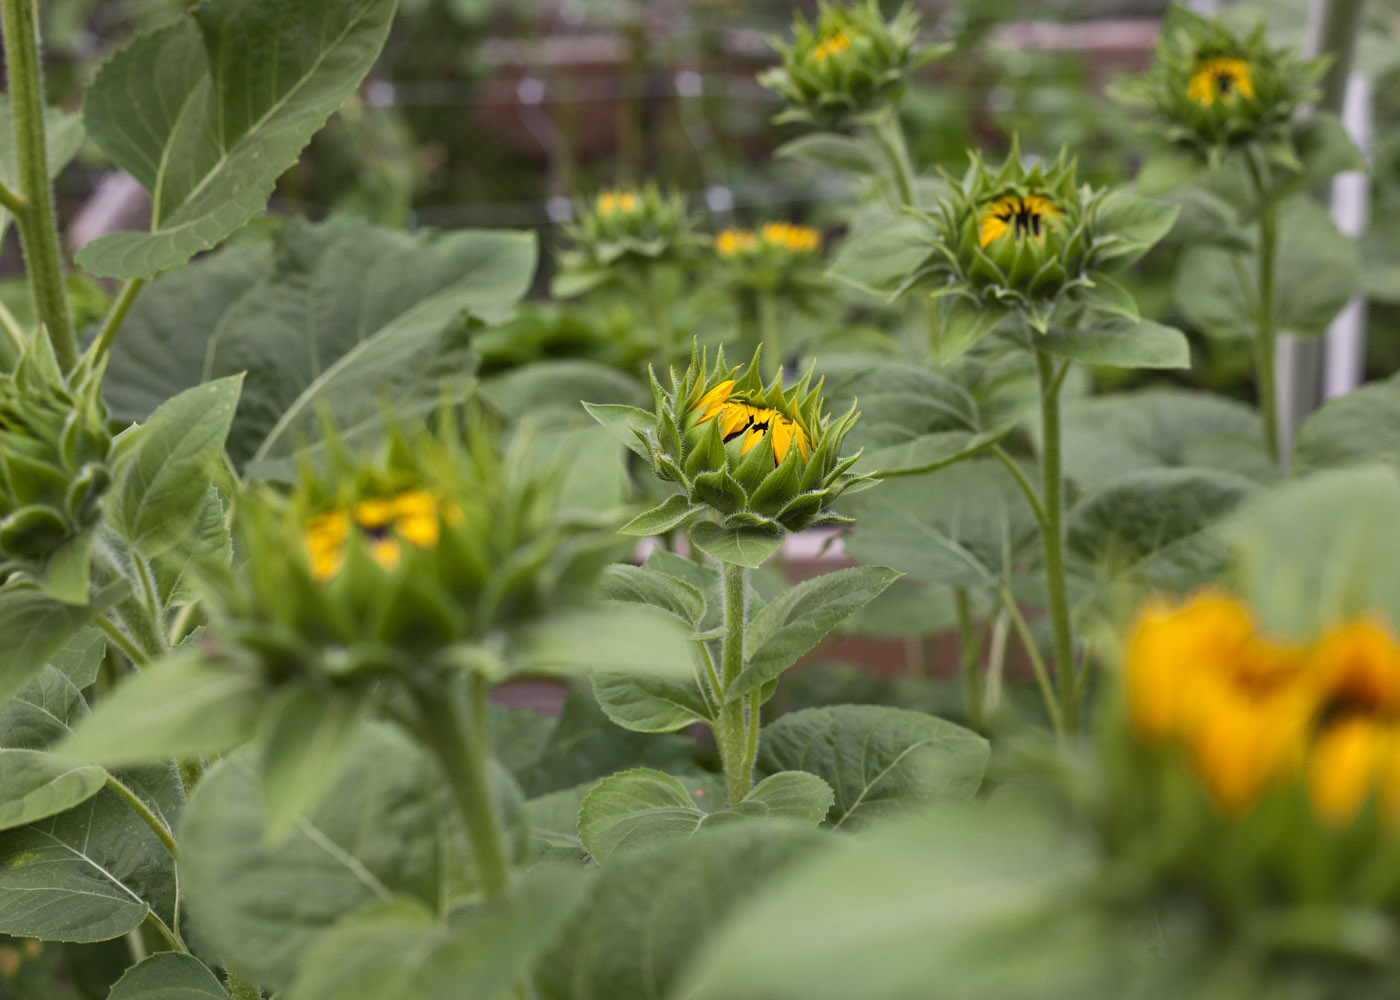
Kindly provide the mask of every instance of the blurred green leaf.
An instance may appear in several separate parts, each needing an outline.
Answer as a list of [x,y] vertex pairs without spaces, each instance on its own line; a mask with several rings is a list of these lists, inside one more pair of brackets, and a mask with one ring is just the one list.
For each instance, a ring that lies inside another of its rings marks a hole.
[[834,826],[852,829],[932,803],[970,799],[980,786],[990,753],[987,741],[978,734],[943,719],[906,710],[872,705],[841,705],[793,712],[763,728],[758,761],[759,771],[771,774],[800,769],[821,776],[835,791],[835,801],[828,819]]
[[290,7],[278,0],[210,0],[175,22],[136,38],[103,64],[84,96],[84,123],[90,136],[114,162],[141,182],[152,195],[151,233],[113,233],[80,249],[77,258],[80,266],[102,277],[150,278],[219,243],[264,209],[278,177],[296,162],[304,146],[370,70],[384,43],[398,0],[305,0]]

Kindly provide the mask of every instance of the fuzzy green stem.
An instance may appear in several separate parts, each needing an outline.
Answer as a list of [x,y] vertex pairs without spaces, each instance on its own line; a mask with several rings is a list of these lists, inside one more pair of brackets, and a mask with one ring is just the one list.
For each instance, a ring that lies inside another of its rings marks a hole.
[[129,279],[123,286],[111,306],[92,344],[85,355],[85,360],[89,366],[95,367],[101,363],[109,352],[119,330],[140,291],[146,283],[144,279]]
[[765,382],[772,380],[781,371],[784,360],[780,324],[778,316],[776,299],[773,293],[765,290],[757,292],[756,303],[758,319],[759,335],[762,345],[761,357],[762,376]]
[[262,1000],[262,993],[258,986],[242,978],[233,970],[225,966],[224,973],[226,991],[233,1000]]
[[1007,619],[1016,632],[1030,660],[1032,671],[1043,699],[1052,727],[1058,735],[1064,735],[1066,728],[1065,717],[1061,704],[1057,702],[1054,686],[1051,682],[1048,670],[1023,615],[1017,605],[1015,597],[1009,590],[1002,588],[999,595]]
[[966,587],[956,587],[954,592],[962,665],[963,683],[968,723],[973,730],[982,731],[984,727],[980,666],[980,645],[977,641],[974,632],[969,595]]
[[[747,795],[752,785],[752,758],[749,752],[749,721],[746,717],[745,699],[731,698],[727,694],[744,667],[744,635],[747,623],[748,570],[744,567],[728,563],[721,563],[723,606],[723,630],[720,677],[724,690],[721,709],[714,729],[731,805],[737,804]],[[753,741],[756,748],[757,733]]]
[[46,330],[63,371],[71,371],[78,362],[77,343],[67,297],[52,188],[48,174],[43,79],[39,48],[37,0],[0,0],[0,13],[13,123],[13,146],[18,187],[12,207],[20,237],[36,314]]
[[478,676],[469,678],[470,705],[464,702],[460,688],[455,687],[448,693],[435,686],[431,689],[413,688],[411,692],[416,711],[417,735],[441,767],[462,818],[472,850],[482,894],[489,900],[500,896],[509,885],[510,872],[501,832],[492,798],[485,730],[482,724],[485,716],[485,685]]
[[894,181],[895,209],[915,206],[914,173],[897,108],[888,103],[875,117],[872,127],[873,134],[885,155]]
[[1039,379],[1042,426],[1042,480],[1041,501],[1043,513],[1042,530],[1047,596],[1053,634],[1061,721],[1065,731],[1075,732],[1079,724],[1079,705],[1064,565],[1062,512],[1064,487],[1061,464],[1061,443],[1059,395],[1063,372],[1054,357],[1037,348],[1035,352]]
[[1281,459],[1275,361],[1277,335],[1275,278],[1276,210],[1271,202],[1260,214],[1259,300],[1258,327],[1255,346],[1258,375],[1259,403],[1262,411],[1266,444],[1270,458],[1276,465]]
[[[1245,160],[1259,209],[1258,286],[1253,302],[1256,314],[1255,350],[1257,391],[1267,450],[1271,460],[1277,465],[1281,460],[1276,364],[1277,316],[1275,281],[1277,214],[1275,204],[1260,168],[1252,156],[1246,155]],[[1245,285],[1246,297],[1251,294]]]
[[121,798],[142,821],[155,833],[172,857],[177,860],[179,856],[178,846],[169,828],[134,791],[109,772],[106,778],[106,786]]
[[151,658],[130,639],[122,629],[110,618],[106,616],[98,616],[96,623],[111,643],[121,650],[137,667],[146,665]]

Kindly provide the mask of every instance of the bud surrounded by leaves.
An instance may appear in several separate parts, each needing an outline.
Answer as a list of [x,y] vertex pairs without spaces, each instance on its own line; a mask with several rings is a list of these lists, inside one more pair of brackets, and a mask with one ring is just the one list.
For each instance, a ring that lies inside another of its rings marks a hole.
[[1298,159],[1289,133],[1300,105],[1315,96],[1315,85],[1325,69],[1327,59],[1302,60],[1293,49],[1275,49],[1268,46],[1262,21],[1248,35],[1237,35],[1219,20],[1207,18],[1175,5],[1166,14],[1151,73],[1125,88],[1125,97],[1155,109],[1168,141],[1195,148],[1214,162],[1225,148],[1253,142],[1265,143],[1276,161],[1296,167]]
[[714,247],[727,279],[740,288],[755,292],[789,293],[800,302],[810,293],[824,290],[829,284],[821,268],[821,233],[811,227],[782,222],[769,222],[756,231],[745,229],[726,229],[715,236]]
[[1057,308],[1076,305],[1137,320],[1135,299],[1108,274],[1134,262],[1171,227],[1177,209],[1123,193],[1076,185],[1076,164],[1063,150],[1054,162],[1024,165],[1016,143],[1001,166],[993,170],[976,152],[962,181],[951,180],[935,211],[918,214],[927,226],[932,247],[926,260],[909,275],[900,290],[917,287],[937,295],[954,295],[983,310],[1021,312],[1034,330],[1045,332]]
[[[793,388],[784,391],[780,375],[766,386],[761,382],[758,353],[747,366],[727,366],[721,349],[711,369],[697,347],[683,376],[672,373],[670,389],[664,388],[652,373],[655,414],[637,411],[636,435],[658,478],[678,485],[688,506],[667,525],[672,528],[709,509],[723,528],[760,529],[780,536],[784,530],[798,531],[810,526],[849,520],[835,513],[830,506],[844,491],[873,483],[870,477],[849,472],[860,454],[841,455],[842,442],[858,415],[854,408],[835,420],[822,414],[821,384],[813,385],[811,369]],[[631,529],[651,533],[641,526],[655,519],[655,511],[636,518]],[[671,512],[676,497],[661,506]]]
[[889,22],[884,19],[875,0],[860,5],[834,6],[822,2],[814,25],[797,15],[792,44],[772,41],[783,63],[759,75],[760,83],[782,95],[787,105],[776,121],[804,121],[826,129],[848,123],[853,117],[900,101],[910,72],[940,55],[943,50],[916,46],[919,18],[911,6],[904,6]]
[[610,538],[562,521],[556,514],[555,476],[529,471],[518,448],[500,457],[481,431],[464,446],[450,425],[435,431],[391,428],[384,446],[371,458],[358,460],[334,444],[326,469],[305,466],[290,496],[268,487],[254,492],[239,506],[239,539],[247,560],[231,582],[216,634],[251,652],[273,682],[308,672],[352,684],[371,681],[384,672],[412,674],[487,655],[512,626],[584,596],[584,586],[603,565]]
[[687,256],[699,246],[700,241],[692,229],[684,197],[677,193],[664,194],[652,183],[639,188],[624,188],[602,192],[590,201],[579,203],[576,222],[565,229],[573,247],[560,254],[561,275],[556,281],[555,294],[576,294],[606,280],[615,268],[644,266]]
[[53,595],[79,604],[87,600],[87,567],[94,531],[101,515],[101,499],[111,480],[109,465],[112,442],[100,396],[100,376],[84,369],[68,379],[62,374],[47,337],[41,335],[30,338],[12,374],[0,376],[0,556],[4,573],[23,571],[35,577]]

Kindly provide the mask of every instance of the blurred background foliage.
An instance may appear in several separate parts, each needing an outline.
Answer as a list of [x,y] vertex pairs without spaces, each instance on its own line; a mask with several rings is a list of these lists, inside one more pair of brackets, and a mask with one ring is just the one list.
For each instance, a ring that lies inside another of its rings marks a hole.
[[[279,184],[273,212],[319,219],[336,212],[395,227],[539,227],[544,240],[538,297],[547,289],[561,222],[570,217],[574,198],[613,184],[660,177],[685,195],[704,232],[781,218],[816,225],[834,238],[848,222],[856,190],[849,178],[771,153],[800,130],[769,124],[778,99],[753,80],[774,59],[766,39],[787,32],[795,9],[815,7],[782,0],[520,0],[404,0],[377,69]],[[1103,186],[1132,180],[1149,145],[1130,113],[1105,94],[1113,80],[1146,67],[1164,3],[1153,0],[920,0],[926,37],[953,43],[952,54],[924,69],[903,106],[915,164],[960,172],[969,145],[1000,156],[1014,134],[1026,151],[1053,153],[1063,144],[1079,157],[1083,180]],[[1372,223],[1362,245],[1370,313],[1367,376],[1385,376],[1400,366],[1400,55],[1400,0],[1369,3],[1356,69],[1372,78],[1375,106]],[[127,37],[176,16],[192,0],[54,0],[44,5],[50,99],[71,109],[104,57]],[[479,344],[486,368],[545,355],[585,356],[627,369],[643,358],[629,312],[612,301],[591,299],[578,306],[528,308],[495,339],[504,352],[493,360],[491,343]],[[1174,308],[1172,283],[1177,245],[1150,254],[1133,278],[1145,315],[1189,329],[1196,354],[1192,371],[1164,377],[1248,398],[1251,393],[1248,343],[1208,338]],[[795,319],[797,341],[825,346],[873,342],[859,322],[874,317],[869,301],[848,296],[847,307]],[[1224,3],[1222,7],[1243,22],[1264,13],[1278,42],[1297,42],[1308,15],[1304,0]],[[60,213],[73,220],[101,193],[102,169],[68,170],[59,181]],[[681,333],[703,333],[707,322],[732,325],[733,315],[700,283],[697,302],[678,305]],[[1115,389],[1164,375],[1103,375]],[[18,270],[16,240],[5,244],[4,274]],[[94,288],[94,316],[104,304]]]

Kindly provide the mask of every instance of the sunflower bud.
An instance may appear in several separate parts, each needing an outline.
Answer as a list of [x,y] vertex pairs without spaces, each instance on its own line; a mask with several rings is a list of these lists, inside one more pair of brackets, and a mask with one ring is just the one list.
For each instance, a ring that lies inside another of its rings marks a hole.
[[479,432],[464,447],[449,430],[392,429],[378,454],[357,459],[335,446],[327,469],[305,467],[289,496],[266,486],[239,506],[238,535],[247,561],[229,585],[217,630],[253,655],[273,683],[307,672],[354,686],[389,672],[411,675],[448,662],[464,648],[480,649],[493,636],[570,599],[601,565],[608,539],[557,518],[554,477],[524,472],[521,455],[499,456]]
[[87,556],[101,511],[101,499],[111,480],[108,464],[111,441],[100,396],[98,379],[87,373],[72,380],[62,374],[46,337],[36,336],[26,346],[13,374],[0,376],[0,560],[5,573],[22,570],[41,580],[54,595],[76,602],[85,601],[87,592]]
[[831,6],[823,2],[814,25],[799,15],[795,21],[793,43],[772,42],[783,63],[761,74],[758,82],[782,95],[788,106],[775,120],[808,122],[822,128],[835,128],[850,122],[854,117],[901,101],[910,72],[941,54],[942,50],[916,46],[919,18],[911,6],[906,5],[890,21],[885,21],[875,0],[870,0],[862,6]]
[[756,292],[810,292],[827,286],[820,268],[822,239],[819,231],[810,227],[783,222],[769,222],[757,230],[727,229],[716,235],[714,242],[715,254],[722,263],[725,275],[737,287]]
[[1326,59],[1302,60],[1294,50],[1270,48],[1262,21],[1248,35],[1238,36],[1218,20],[1207,18],[1175,5],[1167,12],[1151,73],[1125,88],[1125,96],[1155,109],[1168,141],[1194,148],[1214,162],[1229,147],[1258,142],[1277,150],[1276,158],[1296,163],[1290,131],[1299,106],[1315,96],[1315,85],[1326,67]]
[[723,528],[763,529],[777,535],[815,525],[850,520],[835,513],[830,505],[847,489],[873,480],[848,472],[860,454],[841,455],[843,440],[858,416],[854,408],[835,420],[822,415],[821,384],[813,385],[811,369],[793,388],[784,392],[780,375],[765,387],[760,378],[758,352],[747,366],[727,366],[721,349],[712,368],[695,348],[688,369],[666,389],[652,376],[655,410],[652,427],[637,432],[658,478],[676,483],[692,506],[689,517],[709,508]]
[[664,194],[652,183],[639,189],[627,188],[605,191],[578,206],[577,221],[565,230],[574,246],[562,254],[560,260],[561,275],[556,283],[555,294],[575,294],[607,280],[615,268],[644,266],[687,256],[700,242],[692,230],[683,195],[674,193]]
[[1108,274],[1135,261],[1170,228],[1177,209],[1120,192],[1076,186],[1076,163],[1063,153],[1052,163],[1037,161],[1025,167],[1015,143],[1001,167],[992,170],[976,152],[962,181],[949,179],[946,192],[933,212],[917,214],[925,223],[931,251],[904,281],[899,290],[917,287],[934,294],[955,296],[986,312],[1018,311],[1035,331],[1045,332],[1058,308],[1075,306],[1137,318],[1134,301]]

